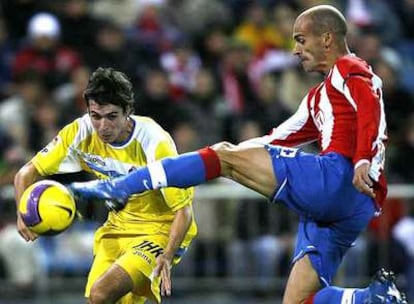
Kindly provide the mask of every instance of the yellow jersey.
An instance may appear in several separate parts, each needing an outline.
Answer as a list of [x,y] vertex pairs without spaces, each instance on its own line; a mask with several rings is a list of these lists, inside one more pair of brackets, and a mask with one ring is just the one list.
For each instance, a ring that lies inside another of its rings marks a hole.
[[[92,125],[89,115],[85,114],[63,128],[53,140],[42,150],[37,153],[32,160],[33,165],[42,176],[64,173],[72,173],[84,170],[93,174],[101,179],[110,178],[125,175],[132,171],[162,158],[177,155],[176,147],[170,135],[158,125],[155,121],[148,117],[132,115],[130,117],[134,123],[134,128],[129,138],[121,144],[108,144],[100,140]],[[147,191],[131,196],[124,209],[117,212],[110,211],[106,222],[99,232],[105,235],[116,235],[123,236],[164,234],[168,235],[174,216],[174,212],[193,202],[194,188],[181,189],[169,187],[164,189]],[[194,218],[181,246],[186,248],[197,233],[197,227]]]

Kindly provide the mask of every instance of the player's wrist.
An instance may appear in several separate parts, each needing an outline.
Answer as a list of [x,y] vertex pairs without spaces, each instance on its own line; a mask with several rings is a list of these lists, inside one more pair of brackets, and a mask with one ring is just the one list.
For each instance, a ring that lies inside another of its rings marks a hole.
[[163,254],[164,258],[165,258],[171,262],[173,259],[175,255],[175,252],[167,251],[166,250]]
[[357,168],[364,164],[368,164],[371,162],[367,159],[362,159],[358,160],[356,163],[355,161],[354,168],[354,169],[358,169]]

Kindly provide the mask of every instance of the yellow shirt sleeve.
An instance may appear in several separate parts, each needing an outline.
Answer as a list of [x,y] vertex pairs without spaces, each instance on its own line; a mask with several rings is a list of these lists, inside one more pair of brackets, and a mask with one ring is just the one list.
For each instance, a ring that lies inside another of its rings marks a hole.
[[78,132],[79,126],[78,121],[75,121],[63,128],[53,140],[33,157],[31,161],[41,176],[44,176],[62,173],[67,173],[78,172],[82,170],[80,162],[77,156],[72,152],[71,146],[75,141],[76,136]]

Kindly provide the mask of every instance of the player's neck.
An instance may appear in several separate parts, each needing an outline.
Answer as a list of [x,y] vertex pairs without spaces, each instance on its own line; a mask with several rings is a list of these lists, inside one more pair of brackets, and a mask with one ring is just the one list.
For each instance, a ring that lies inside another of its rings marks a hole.
[[135,123],[129,116],[127,119],[126,127],[125,125],[125,127],[118,139],[116,140],[116,144],[123,143],[127,141],[130,137],[134,129]]
[[325,65],[324,65],[322,74],[327,75],[329,72],[333,67],[337,61],[339,59],[343,57],[344,56],[351,54],[351,53],[348,48],[343,48],[345,49],[338,50],[329,54],[326,59]]

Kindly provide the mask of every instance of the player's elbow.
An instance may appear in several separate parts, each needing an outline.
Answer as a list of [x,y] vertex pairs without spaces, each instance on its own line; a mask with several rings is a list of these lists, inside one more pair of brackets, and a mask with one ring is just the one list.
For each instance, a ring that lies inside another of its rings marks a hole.
[[193,211],[191,205],[186,205],[186,206],[182,208],[177,211],[177,216],[181,217],[185,223],[190,224],[193,218]]
[[22,169],[19,169],[21,170],[17,170],[19,171],[15,174],[13,182],[14,182],[14,187],[16,188],[18,186],[19,182],[22,178]]
[[32,183],[40,176],[33,164],[29,162],[20,169],[16,174],[14,178],[14,185],[17,189],[20,185],[25,184],[30,184]]
[[109,290],[105,290],[98,288],[92,288],[88,300],[88,304],[106,304],[115,303],[116,299],[107,291]]
[[29,178],[27,177],[29,174],[28,170],[26,166],[23,166],[23,167],[19,169],[15,175],[14,180],[14,187],[17,188],[25,182],[23,181]]
[[88,304],[105,304],[110,302],[105,302],[106,300],[105,295],[103,293],[93,292],[95,293],[91,293],[89,298],[88,300]]

